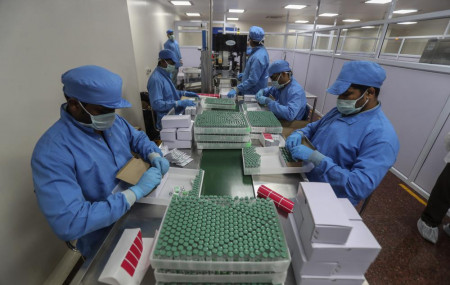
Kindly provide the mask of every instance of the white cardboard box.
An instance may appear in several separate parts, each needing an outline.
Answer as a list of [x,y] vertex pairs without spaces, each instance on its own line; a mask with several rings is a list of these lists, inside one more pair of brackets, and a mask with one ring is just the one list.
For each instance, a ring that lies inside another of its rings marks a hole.
[[335,244],[345,244],[352,228],[352,226],[347,216],[343,211],[342,207],[329,183],[305,182],[300,182],[297,198],[303,218],[303,222],[300,231],[300,236],[303,244],[308,243],[315,242]]
[[163,143],[170,149],[175,149],[173,148],[182,149],[191,148],[192,146],[192,141],[184,141],[176,140],[171,142],[169,141]]
[[356,209],[347,198],[338,198],[339,201],[345,213],[349,219],[349,220],[354,221],[361,221],[362,219]]
[[329,277],[319,276],[314,276],[302,275],[300,281],[296,280],[297,284],[306,285],[362,285],[365,280],[364,276],[363,275],[359,276],[341,276],[337,278],[337,277],[333,276]]
[[305,243],[303,239],[302,240],[303,247],[308,261],[325,262],[332,260],[341,263],[364,263],[361,268],[365,268],[367,264],[370,265],[375,260],[381,249],[381,247],[365,224],[361,221],[351,221],[353,228],[347,241],[345,244],[310,243]]
[[161,121],[162,127],[163,129],[178,128],[186,128],[190,126],[191,122],[191,116],[189,115],[167,115],[162,117]]
[[167,142],[172,142],[176,140],[176,133],[177,129],[173,128],[168,128],[170,129],[162,129],[160,132],[160,137],[162,141]]
[[191,123],[189,127],[185,128],[178,128],[176,132],[177,133],[176,138],[177,136],[177,140],[186,141],[191,141],[193,138],[193,123],[191,120]]

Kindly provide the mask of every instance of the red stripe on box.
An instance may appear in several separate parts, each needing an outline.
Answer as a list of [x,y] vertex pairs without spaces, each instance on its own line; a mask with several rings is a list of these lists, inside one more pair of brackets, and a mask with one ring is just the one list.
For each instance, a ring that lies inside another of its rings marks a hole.
[[134,254],[130,251],[129,251],[126,256],[125,258],[135,267],[137,267],[139,261]]
[[137,248],[135,244],[133,244],[130,249],[129,251],[131,251],[139,260],[141,256],[141,251]]
[[273,200],[274,201],[276,206],[286,212],[291,213],[293,212],[293,207],[294,203],[291,200],[287,199],[283,196],[272,190],[264,185],[261,185],[258,189],[258,197],[268,198]]
[[122,269],[123,268],[132,278],[135,272],[135,268],[125,259],[124,259],[121,265]]
[[134,243],[141,252],[142,252],[143,248],[142,240],[139,239],[139,237],[136,237],[134,241]]

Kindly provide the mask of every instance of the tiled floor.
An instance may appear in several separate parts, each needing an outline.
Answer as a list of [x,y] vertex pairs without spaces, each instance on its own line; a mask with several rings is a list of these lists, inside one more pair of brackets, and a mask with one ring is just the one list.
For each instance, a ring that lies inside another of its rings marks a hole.
[[[444,233],[441,226],[438,242],[434,245],[423,239],[417,231],[416,223],[425,207],[398,185],[403,181],[389,172],[374,193],[372,198],[363,214],[363,219],[382,247],[381,253],[365,275],[370,285],[387,284],[450,284],[450,237]],[[449,223],[450,219],[446,217],[443,223]]]

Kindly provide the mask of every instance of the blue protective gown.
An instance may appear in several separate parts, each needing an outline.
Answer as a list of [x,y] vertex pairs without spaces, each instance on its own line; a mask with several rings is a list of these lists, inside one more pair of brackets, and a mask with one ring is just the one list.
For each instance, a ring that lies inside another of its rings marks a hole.
[[[176,101],[180,100],[181,97],[184,91],[180,91],[176,89],[170,78],[170,74],[162,68],[158,66],[154,71],[150,77],[148,81],[147,88],[152,109],[156,112],[157,116],[157,128],[161,130],[161,118],[169,112],[173,108],[176,106]],[[184,109],[183,107],[177,107],[175,110],[176,114],[182,113]]]
[[278,119],[282,119],[287,121],[300,120],[306,119],[304,118],[308,116],[309,109],[306,103],[306,97],[305,92],[301,85],[293,78],[291,78],[291,82],[282,88],[278,89],[274,87],[266,88],[265,87],[263,96],[267,97],[270,95],[275,98],[275,102],[271,99],[267,105],[270,111],[274,113]]
[[61,118],[52,126],[45,133],[36,144],[32,157],[31,164],[35,191],[39,206],[56,235],[62,240],[66,241],[78,239],[77,246],[84,255],[89,257],[92,253],[91,248],[103,234],[104,228],[109,226],[119,219],[130,207],[124,195],[119,192],[112,195],[112,191],[119,182],[115,177],[117,173],[127,162],[132,156],[131,151],[138,153],[145,159],[149,153],[156,152],[161,153],[158,147],[150,141],[145,133],[137,130],[121,117],[116,114],[116,119],[112,127],[104,132],[104,138],[92,129],[81,125],[66,111],[66,103],[61,106]]
[[181,66],[180,61],[180,59],[182,59],[181,53],[180,51],[178,42],[175,40],[171,41],[173,40],[168,39],[164,44],[164,49],[166,49],[170,50],[176,54],[178,60],[176,64],[176,68],[178,68]]
[[248,59],[244,70],[242,79],[242,83],[238,84],[237,88],[241,94],[255,94],[261,89],[267,87],[268,77],[269,57],[267,52],[264,46],[258,46],[253,48],[251,53]]
[[361,200],[367,198],[379,184],[389,169],[395,163],[399,148],[399,142],[394,128],[382,110],[380,105],[370,110],[350,116],[343,116],[335,107],[321,119],[308,125],[300,130],[325,157],[307,176],[311,182],[326,182],[330,183],[337,196],[343,198],[347,198],[355,205]]

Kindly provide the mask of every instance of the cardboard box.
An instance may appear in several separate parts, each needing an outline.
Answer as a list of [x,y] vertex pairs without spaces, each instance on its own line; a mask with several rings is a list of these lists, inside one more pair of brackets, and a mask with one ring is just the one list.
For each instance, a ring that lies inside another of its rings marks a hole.
[[352,230],[345,244],[312,243],[305,243],[301,237],[301,239],[308,261],[324,262],[332,260],[341,263],[362,263],[362,268],[368,267],[376,258],[380,251],[381,247],[366,225],[361,221],[349,221],[352,225]]
[[329,183],[305,182],[300,182],[297,198],[303,218],[303,222],[300,231],[300,237],[303,244],[312,242],[315,243],[344,244],[347,240],[352,229],[352,226],[348,218],[342,209],[342,207]]
[[161,121],[162,127],[163,129],[180,128],[186,128],[190,126],[191,122],[191,116],[189,115],[167,115],[162,117]]
[[189,150],[192,146],[192,141],[184,141],[176,140],[172,142],[164,142],[164,146],[165,145],[170,149],[175,149],[173,148],[182,149],[188,148]]
[[133,185],[136,185],[137,183],[140,179],[144,172],[145,172],[149,169],[150,165],[146,162],[139,158],[140,159],[133,157],[128,161],[122,169],[120,169],[116,176],[116,178]]
[[176,132],[177,141],[178,140],[185,141],[189,141],[193,139],[193,123],[191,120],[191,123],[189,127],[187,128],[178,128]]
[[352,221],[362,221],[362,219],[361,217],[354,206],[352,204],[347,198],[338,198],[339,201],[343,209],[343,210],[351,222]]
[[280,135],[267,133],[260,133],[258,137],[260,142],[262,146],[266,147],[273,146],[279,146],[280,142]]
[[162,129],[160,132],[160,136],[161,140],[165,142],[174,141],[176,140],[176,133],[177,129],[173,128],[169,128],[171,129]]
[[297,284],[306,285],[362,285],[365,280],[364,276],[363,275],[359,276],[343,276],[336,278],[338,277],[333,276],[329,277],[317,276],[313,276],[303,275],[298,281],[296,277],[296,280]]
[[256,97],[256,95],[246,94],[244,94],[244,101],[247,102],[257,102]]

